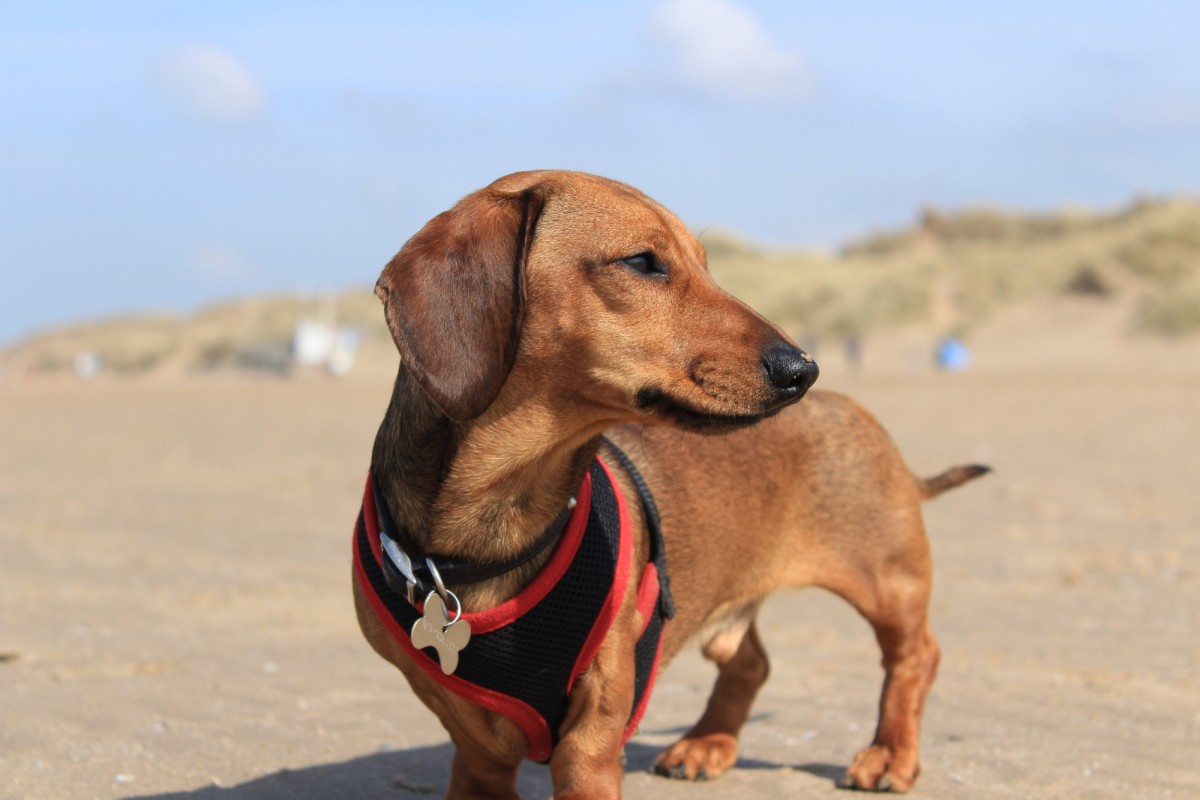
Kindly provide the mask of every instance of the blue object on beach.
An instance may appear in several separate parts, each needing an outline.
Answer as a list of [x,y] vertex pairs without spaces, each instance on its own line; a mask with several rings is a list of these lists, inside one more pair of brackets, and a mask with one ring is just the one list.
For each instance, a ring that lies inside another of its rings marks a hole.
[[937,365],[941,369],[947,371],[960,371],[968,369],[971,364],[971,355],[969,349],[961,341],[954,337],[948,335],[939,342],[936,352]]

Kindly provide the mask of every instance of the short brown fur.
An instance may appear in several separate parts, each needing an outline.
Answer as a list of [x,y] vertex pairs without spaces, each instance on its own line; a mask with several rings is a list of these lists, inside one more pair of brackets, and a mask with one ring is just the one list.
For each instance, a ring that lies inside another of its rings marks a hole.
[[[629,186],[581,173],[547,171],[512,174],[465,198],[416,234],[385,269],[376,288],[403,359],[393,396],[376,441],[371,465],[410,552],[492,562],[516,555],[539,535],[570,496],[607,435],[630,454],[653,489],[661,513],[677,615],[664,629],[664,663],[695,638],[719,670],[715,689],[699,722],[659,758],[658,771],[675,778],[715,778],[733,766],[738,734],[769,668],[753,618],[766,595],[783,586],[822,586],[846,598],[874,627],[886,671],[876,736],[845,771],[844,786],[904,791],[917,777],[919,723],[940,655],[926,616],[932,571],[919,503],[985,470],[960,466],[925,482],[913,476],[883,429],[853,401],[834,393],[793,391],[772,385],[763,352],[792,347],[782,332],[710,281],[703,248],[672,213]],[[633,647],[641,622],[632,594],[649,549],[643,521],[635,503],[635,574],[616,622],[590,668],[576,683],[550,768],[558,798],[619,798],[622,734],[633,699]],[[356,584],[356,606],[364,634],[376,651],[402,671],[417,694],[442,722],[457,747],[446,797],[516,797],[516,775],[527,745],[515,725],[448,692],[417,667],[387,632]],[[518,592],[540,565],[538,560],[497,579],[456,589],[468,611],[491,607]],[[645,252],[662,273],[645,274],[631,257]],[[613,468],[627,497],[637,497],[626,473]]]

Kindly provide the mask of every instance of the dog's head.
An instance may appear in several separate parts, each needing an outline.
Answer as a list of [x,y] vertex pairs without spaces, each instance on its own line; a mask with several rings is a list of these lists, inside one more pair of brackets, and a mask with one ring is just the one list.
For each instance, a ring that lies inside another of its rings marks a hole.
[[428,395],[452,420],[465,421],[536,396],[544,402],[583,409],[595,431],[620,422],[637,421],[713,432],[754,423],[799,399],[817,377],[817,365],[773,325],[716,286],[710,278],[702,245],[672,213],[630,186],[582,173],[544,171],[512,174],[469,196],[425,225],[386,266],[375,288],[404,364]]

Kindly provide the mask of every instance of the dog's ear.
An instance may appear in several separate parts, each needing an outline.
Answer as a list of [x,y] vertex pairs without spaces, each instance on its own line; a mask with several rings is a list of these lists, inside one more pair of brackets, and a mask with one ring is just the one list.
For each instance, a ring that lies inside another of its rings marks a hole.
[[524,313],[523,275],[536,224],[545,200],[536,186],[516,194],[485,190],[470,195],[426,224],[384,268],[374,291],[384,304],[386,320],[406,368],[447,416],[460,422],[482,415],[501,390],[515,360]]

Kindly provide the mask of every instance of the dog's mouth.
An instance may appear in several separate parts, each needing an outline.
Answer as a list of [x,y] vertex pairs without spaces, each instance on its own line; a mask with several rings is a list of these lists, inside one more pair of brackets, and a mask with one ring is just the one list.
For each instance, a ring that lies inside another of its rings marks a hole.
[[648,387],[637,391],[636,404],[639,409],[650,412],[665,418],[682,428],[703,433],[717,433],[730,431],[751,426],[768,417],[772,416],[799,398],[797,396],[758,413],[746,414],[727,414],[699,409],[666,394],[663,390],[653,387]]

